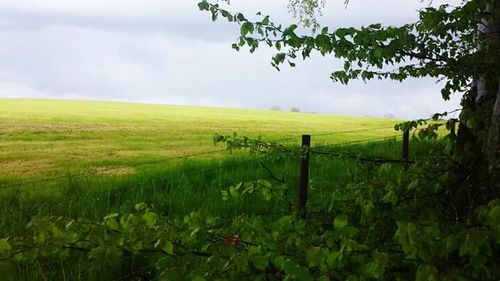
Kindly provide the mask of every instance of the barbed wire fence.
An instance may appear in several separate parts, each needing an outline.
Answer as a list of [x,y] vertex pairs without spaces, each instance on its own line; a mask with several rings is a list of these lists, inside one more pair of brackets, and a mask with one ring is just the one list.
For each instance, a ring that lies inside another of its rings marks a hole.
[[[410,159],[410,153],[412,145],[411,141],[409,133],[404,134],[393,131],[389,133],[378,131],[388,131],[393,130],[394,126],[380,126],[351,130],[341,130],[309,135],[309,143],[302,142],[302,147],[306,147],[305,153],[296,164],[300,165],[297,198],[297,207],[305,216],[305,210],[307,203],[307,190],[310,184],[309,171],[312,158],[339,159],[351,160],[372,165],[377,165],[387,163],[405,166],[434,159],[445,159],[449,156],[443,154],[437,155],[421,155],[415,151]],[[135,168],[143,166],[163,164],[172,164],[177,161],[182,160],[195,159],[201,156],[219,156],[228,150],[218,148],[205,151],[197,152],[128,164],[109,168],[105,171],[109,172],[125,168]],[[89,169],[88,171],[43,178],[25,181],[0,184],[0,189],[6,189],[66,180],[91,179],[99,175],[97,169]],[[155,187],[158,183],[153,179],[126,185],[121,187],[103,191],[97,194],[96,197],[102,196],[103,200],[107,200],[111,204],[110,199],[121,203],[130,189],[141,189],[145,192],[155,192]],[[290,145],[284,144],[288,142],[299,143],[300,139],[297,135],[291,135],[282,138],[271,140],[271,146],[291,150]],[[232,168],[253,163],[256,168],[261,160],[257,157],[235,159],[230,164]],[[208,168],[200,164],[196,170],[190,170],[191,173],[214,172],[228,167],[213,165]],[[154,269],[147,265],[146,267],[136,269],[122,276],[119,280],[126,280],[137,274],[142,274]],[[360,146],[369,146],[367,150],[361,151]],[[348,136],[363,133],[360,137]],[[425,152],[430,146],[419,149]],[[311,145],[315,140],[319,140],[316,145]],[[402,149],[395,149],[398,145]],[[376,153],[378,148],[380,153]],[[368,135],[376,135],[371,137]]]
[[[446,158],[447,155],[420,156],[414,153],[410,160],[410,137],[408,133],[395,132],[393,126],[388,125],[351,130],[340,130],[308,135],[314,140],[319,139],[318,145],[307,145],[307,157],[334,159],[348,159],[362,163],[381,164],[385,163],[400,164],[407,166],[424,160]],[[218,148],[210,150],[174,156],[113,167],[106,169],[107,173],[120,169],[162,164],[172,164],[179,160],[197,159],[201,156],[214,156],[223,154],[227,149]],[[88,171],[43,178],[33,180],[0,184],[0,188],[5,189],[16,187],[34,185],[49,182],[54,182],[67,180],[72,181],[83,179],[91,180],[97,176],[104,176],[95,169],[89,169]],[[146,188],[159,184],[150,179],[146,181],[126,185],[122,188],[114,188],[104,192],[108,197],[123,197],[129,189]],[[280,148],[285,153],[295,150],[283,142],[290,142],[298,143],[299,138],[295,136],[288,136],[272,140],[268,147]],[[241,158],[231,162],[233,169],[240,165],[259,162],[258,157],[250,157],[247,159]],[[212,164],[210,169],[214,170],[222,168]],[[298,180],[304,185],[308,183],[309,179],[305,180]],[[362,146],[369,147],[362,152]],[[392,130],[392,133],[380,132]],[[395,149],[399,143],[400,149]],[[205,169],[201,164],[199,169]],[[195,174],[199,171],[190,171]],[[361,133],[363,133],[360,137],[356,137]],[[340,138],[336,136],[345,136]],[[186,161],[180,161],[181,164]],[[329,142],[327,140],[334,140]]]

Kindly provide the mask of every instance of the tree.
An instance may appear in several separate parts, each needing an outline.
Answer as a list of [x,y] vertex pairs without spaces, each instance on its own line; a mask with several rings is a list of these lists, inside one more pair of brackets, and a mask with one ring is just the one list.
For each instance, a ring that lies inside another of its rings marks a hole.
[[[290,1],[291,10],[303,23],[312,27],[309,33],[299,32],[297,24],[283,26],[272,22],[269,16],[262,15],[259,21],[250,21],[241,13],[232,14],[218,5],[204,0],[199,3],[199,9],[211,11],[214,21],[220,15],[230,22],[234,22],[240,25],[240,37],[232,46],[236,51],[247,45],[252,53],[263,43],[277,50],[272,59],[272,64],[277,70],[285,61],[293,68],[299,56],[306,60],[312,52],[318,52],[324,56],[332,56],[343,62],[343,69],[333,71],[330,76],[333,81],[346,84],[355,79],[369,80],[376,79],[388,79],[399,81],[412,77],[432,77],[446,82],[441,92],[443,99],[448,100],[452,94],[463,93],[462,107],[459,120],[449,120],[448,127],[455,126],[455,122],[459,123],[458,133],[449,137],[454,140],[455,152],[454,156],[461,164],[456,173],[461,175],[455,183],[464,187],[475,186],[469,205],[477,205],[500,196],[500,0],[476,0],[464,1],[461,6],[442,5],[436,8],[428,6],[419,11],[419,21],[398,26],[386,26],[376,23],[360,28],[344,27],[331,30],[327,27],[318,26],[315,21],[311,20],[323,5],[323,1],[318,0],[300,1]],[[423,122],[411,122],[399,127],[406,129],[417,126]],[[447,113],[434,115],[436,120]]]

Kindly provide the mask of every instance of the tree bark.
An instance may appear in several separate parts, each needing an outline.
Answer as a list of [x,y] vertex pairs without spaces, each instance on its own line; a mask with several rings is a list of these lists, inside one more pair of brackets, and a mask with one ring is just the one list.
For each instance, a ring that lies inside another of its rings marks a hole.
[[[462,165],[458,171],[457,186],[450,191],[451,198],[450,202],[460,217],[465,217],[478,206],[485,204],[491,200],[500,197],[500,79],[497,74],[500,67],[500,0],[495,0],[488,8],[487,12],[491,13],[491,17],[478,27],[478,31],[485,39],[478,48],[487,53],[486,62],[497,67],[491,72],[482,73],[479,79],[475,79],[472,84],[471,89],[462,99],[463,113],[466,118],[465,123],[460,123],[458,132],[455,152],[462,160]],[[466,122],[471,122],[472,126]]]
[[497,87],[496,100],[493,109],[491,124],[488,137],[488,159],[489,165],[488,169],[492,182],[494,185],[492,190],[494,197],[500,197],[500,87],[497,81]]
[[[487,148],[488,169],[490,180],[492,184],[492,193],[493,197],[500,197],[500,78],[497,73],[496,77],[491,77],[489,82],[490,86],[488,90],[488,95],[491,96],[492,104],[491,118],[488,133]],[[495,62],[496,68],[500,70],[500,0],[495,0],[490,11],[493,15],[490,21],[485,26],[484,34],[487,36],[487,47],[491,52],[491,59]]]

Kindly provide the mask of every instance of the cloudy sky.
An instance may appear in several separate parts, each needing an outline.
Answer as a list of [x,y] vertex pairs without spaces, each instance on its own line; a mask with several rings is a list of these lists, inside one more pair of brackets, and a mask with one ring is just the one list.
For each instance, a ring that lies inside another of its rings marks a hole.
[[[0,97],[52,98],[109,100],[156,103],[264,109],[279,106],[286,110],[297,106],[303,111],[348,115],[379,116],[390,114],[403,118],[413,118],[427,116],[433,113],[458,108],[460,97],[455,97],[449,102],[443,102],[439,95],[440,85],[431,79],[409,80],[403,83],[387,81],[355,82],[345,86],[332,83],[328,76],[330,72],[339,68],[339,63],[333,59],[316,56],[306,61],[299,61],[296,68],[283,67],[280,73],[270,66],[272,50],[262,48],[252,55],[246,51],[236,52],[230,47],[238,34],[238,26],[221,21],[213,23],[208,14],[197,11],[197,0],[0,0]],[[346,10],[343,4],[344,0],[329,0],[320,21],[332,28],[343,26],[359,26],[377,22],[390,25],[396,25],[417,20],[417,9],[427,3],[419,0],[352,0]],[[294,21],[287,11],[287,0],[231,0],[230,10],[243,12],[251,16],[259,11],[271,15],[275,22],[290,23]]]

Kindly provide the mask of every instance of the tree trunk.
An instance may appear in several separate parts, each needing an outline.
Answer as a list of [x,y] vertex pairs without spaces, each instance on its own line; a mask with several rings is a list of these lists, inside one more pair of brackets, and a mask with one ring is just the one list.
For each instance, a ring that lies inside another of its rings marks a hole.
[[[455,188],[450,191],[450,202],[459,217],[465,217],[478,206],[485,204],[491,200],[500,196],[500,78],[497,74],[485,73],[480,78],[473,81],[470,92],[465,95],[462,101],[463,110],[461,117],[466,116],[464,124],[460,122],[455,152],[462,160],[462,165],[458,170],[459,177]],[[496,0],[489,7],[488,12],[491,12],[493,16],[479,27],[479,32],[487,38],[479,48],[488,53],[487,59],[489,64],[493,63],[497,67],[494,69],[500,69],[500,0]],[[492,72],[498,73],[498,70]]]
[[491,121],[491,125],[489,130],[488,141],[488,168],[492,183],[493,183],[493,188],[492,192],[495,197],[500,197],[500,86],[498,81],[497,84],[496,98],[495,103],[493,107],[493,111]]
[[[493,197],[500,197],[500,78],[497,73],[496,77],[490,77],[486,84],[490,86],[486,90],[488,91],[487,95],[489,96],[492,102],[490,103],[492,107],[491,116],[488,133],[487,145],[485,146],[488,166],[487,167],[491,185],[491,192]],[[487,37],[487,48],[490,50],[491,58],[495,63],[497,71],[500,67],[500,0],[495,0],[490,10],[493,16],[486,24],[483,32]]]

